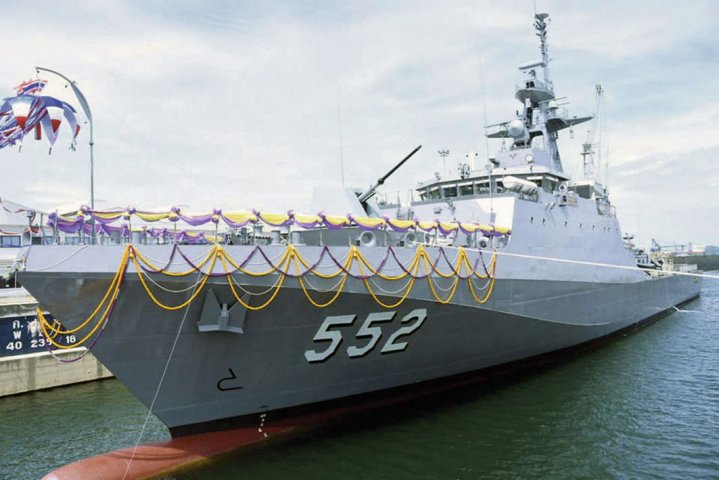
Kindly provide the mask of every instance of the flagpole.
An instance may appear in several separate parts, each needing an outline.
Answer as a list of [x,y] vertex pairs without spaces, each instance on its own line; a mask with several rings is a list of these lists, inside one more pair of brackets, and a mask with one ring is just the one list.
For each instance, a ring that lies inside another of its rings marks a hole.
[[[89,123],[89,139],[90,161],[90,206],[93,211],[95,207],[94,188],[94,158],[93,151],[94,143],[92,114],[90,107],[84,95],[80,90],[75,81],[73,81],[61,73],[54,70],[42,67],[36,67],[37,72],[43,71],[57,75],[66,81],[72,89]],[[96,234],[94,226],[94,221],[91,220],[92,229],[91,236],[94,245]]]

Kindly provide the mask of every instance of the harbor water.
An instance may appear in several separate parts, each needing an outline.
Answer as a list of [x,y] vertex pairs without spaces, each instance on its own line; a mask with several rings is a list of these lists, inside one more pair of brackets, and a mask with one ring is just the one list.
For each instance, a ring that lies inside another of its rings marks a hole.
[[[504,478],[719,478],[719,281],[706,279],[701,297],[646,328],[604,346],[549,367],[485,385],[444,393],[444,397],[410,403],[300,436],[272,446],[231,455],[190,470],[165,476],[177,480],[212,479],[364,478],[449,479]],[[36,479],[60,465],[111,450],[136,444],[148,411],[114,379],[0,399],[0,479]],[[170,438],[166,428],[151,415],[140,443]]]

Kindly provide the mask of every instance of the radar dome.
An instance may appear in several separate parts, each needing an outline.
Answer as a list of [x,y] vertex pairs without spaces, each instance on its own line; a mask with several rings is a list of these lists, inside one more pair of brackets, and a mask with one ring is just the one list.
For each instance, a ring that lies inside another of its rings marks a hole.
[[507,130],[510,136],[517,138],[525,136],[525,127],[522,121],[518,119],[514,119],[507,126]]

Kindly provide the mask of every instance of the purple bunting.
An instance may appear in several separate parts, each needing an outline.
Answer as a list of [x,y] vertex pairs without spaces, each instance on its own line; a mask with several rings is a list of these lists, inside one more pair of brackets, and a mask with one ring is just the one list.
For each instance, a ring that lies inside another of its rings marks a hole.
[[[416,224],[404,228],[393,225],[389,217],[383,216],[384,223],[374,225],[370,222],[356,219],[350,214],[333,218],[322,211],[317,213],[317,220],[307,221],[300,220],[293,210],[288,210],[286,220],[283,215],[271,217],[256,210],[252,210],[253,216],[248,216],[244,221],[236,221],[225,215],[221,209],[213,209],[211,213],[196,215],[183,214],[179,207],[172,207],[166,218],[173,223],[181,221],[193,227],[197,227],[210,223],[218,225],[222,222],[232,228],[239,228],[260,222],[275,227],[287,227],[294,226],[305,229],[323,227],[333,230],[339,230],[346,227],[355,227],[365,230],[391,230],[402,234],[408,231],[425,230],[418,225],[419,219],[413,219]],[[84,204],[73,219],[50,214],[48,225],[53,226],[57,225],[58,229],[66,233],[76,233],[82,230],[92,232],[91,227],[83,226],[92,223],[108,227],[97,231],[108,234],[116,232],[118,227],[110,228],[109,225],[121,219],[129,222],[133,214],[157,215],[157,212],[148,212],[136,210],[133,206],[124,210],[94,211]],[[470,229],[460,222],[453,221],[450,228],[445,228],[437,218],[434,222],[436,226],[431,228],[446,237],[457,231],[470,235],[480,231],[483,236],[501,237],[512,233],[501,233],[492,228]],[[193,236],[187,229],[170,235],[171,240],[186,243],[206,243],[204,236]],[[149,234],[157,238],[157,229],[148,229]],[[86,222],[85,217],[89,218],[93,222]],[[129,229],[123,236],[129,236]],[[169,237],[166,232],[162,238]]]

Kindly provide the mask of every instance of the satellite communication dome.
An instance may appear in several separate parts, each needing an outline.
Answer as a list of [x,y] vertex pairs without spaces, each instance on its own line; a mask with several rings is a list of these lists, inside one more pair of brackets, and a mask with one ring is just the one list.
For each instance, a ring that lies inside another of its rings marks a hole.
[[525,127],[522,121],[518,119],[510,121],[507,126],[507,130],[510,136],[514,138],[519,138],[525,136]]

